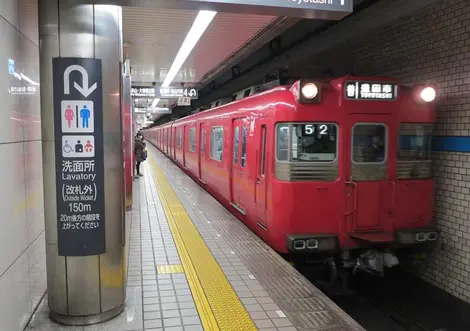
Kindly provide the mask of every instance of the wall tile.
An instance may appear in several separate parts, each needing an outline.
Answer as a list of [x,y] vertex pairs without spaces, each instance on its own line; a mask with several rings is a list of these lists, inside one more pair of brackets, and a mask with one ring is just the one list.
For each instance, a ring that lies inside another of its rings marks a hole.
[[5,217],[0,218],[0,274],[4,272],[26,249],[27,245],[26,203],[25,194],[25,187],[23,143],[13,143],[0,145],[0,173],[4,174],[2,180],[2,185],[0,185],[0,209]]
[[20,104],[20,97],[21,81],[13,75],[9,73],[9,60],[13,60],[15,64],[14,70],[19,74],[20,68],[20,59],[19,32],[1,17],[0,20],[0,84],[0,100],[2,100],[2,112],[0,112],[0,143],[23,141],[23,116]]

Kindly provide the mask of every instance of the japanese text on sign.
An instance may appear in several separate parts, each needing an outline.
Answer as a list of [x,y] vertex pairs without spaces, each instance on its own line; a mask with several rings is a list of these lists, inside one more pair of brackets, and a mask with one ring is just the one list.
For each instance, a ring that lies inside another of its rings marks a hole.
[[198,90],[193,88],[185,88],[165,87],[160,87],[159,91],[161,99],[162,98],[171,98],[188,97],[191,99],[197,99],[198,97]]
[[131,96],[134,97],[144,97],[153,98],[156,96],[155,89],[156,88],[150,87],[132,87],[131,90]]
[[379,82],[347,82],[345,86],[345,94],[347,99],[362,100],[395,100],[397,96],[397,85],[395,84]]

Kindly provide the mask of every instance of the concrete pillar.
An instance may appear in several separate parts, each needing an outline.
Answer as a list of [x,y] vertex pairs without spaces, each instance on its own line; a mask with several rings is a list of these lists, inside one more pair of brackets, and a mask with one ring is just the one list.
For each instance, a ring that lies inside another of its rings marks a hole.
[[[121,96],[122,72],[122,11],[120,6],[100,5],[67,5],[66,1],[48,0],[39,0],[41,100],[44,194],[46,227],[48,294],[48,302],[52,319],[63,324],[74,325],[88,325],[111,319],[123,310],[125,299],[125,266],[124,262],[125,242],[125,205],[124,198]],[[85,115],[95,127],[86,132],[76,129],[81,127],[91,128],[92,124],[81,122]],[[84,104],[92,106],[91,116],[82,114],[81,109]],[[86,174],[87,178],[66,179],[70,175]],[[64,116],[62,107],[73,107],[68,116]],[[91,140],[94,145],[92,149],[87,149],[86,142]],[[84,160],[88,166],[87,170],[83,168]],[[63,122],[66,117],[70,122]]]

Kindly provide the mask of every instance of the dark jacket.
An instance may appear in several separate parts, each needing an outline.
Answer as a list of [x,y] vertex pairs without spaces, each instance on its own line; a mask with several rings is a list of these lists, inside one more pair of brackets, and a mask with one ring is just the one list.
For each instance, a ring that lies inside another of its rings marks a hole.
[[137,162],[143,162],[144,160],[142,157],[142,153],[144,150],[146,146],[146,143],[140,139],[139,138],[135,138],[134,143],[134,149],[135,157]]

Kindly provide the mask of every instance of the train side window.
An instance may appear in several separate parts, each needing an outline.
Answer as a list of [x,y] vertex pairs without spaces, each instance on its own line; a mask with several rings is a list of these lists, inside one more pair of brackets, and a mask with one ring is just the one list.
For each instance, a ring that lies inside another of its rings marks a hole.
[[192,127],[194,128],[190,128],[189,133],[189,151],[194,152],[196,149],[196,128]]
[[237,126],[234,131],[234,163],[235,165],[238,164],[238,160],[239,146],[239,127]]
[[182,128],[178,128],[177,131],[177,147],[180,148],[182,147]]
[[211,130],[211,144],[210,157],[214,160],[218,161],[222,161],[223,157],[223,146],[224,144],[223,127],[217,126],[219,127],[212,127]]
[[202,128],[201,133],[200,149],[201,155],[204,155],[205,153],[205,149],[206,133],[206,129],[204,128]]
[[241,160],[241,166],[243,169],[246,165],[247,160],[246,157],[246,153],[247,135],[247,128],[248,127],[244,126],[242,128],[242,141]]
[[251,89],[252,88],[245,90],[244,95],[243,93],[243,98],[248,97],[250,95]]
[[383,163],[386,161],[387,151],[387,129],[385,125],[380,123],[359,123],[354,125],[353,130],[353,139],[352,154],[353,162],[358,163]]
[[266,163],[265,165],[266,159],[266,132],[267,128],[264,124],[261,128],[261,156],[260,173],[263,177],[265,174],[265,169]]

